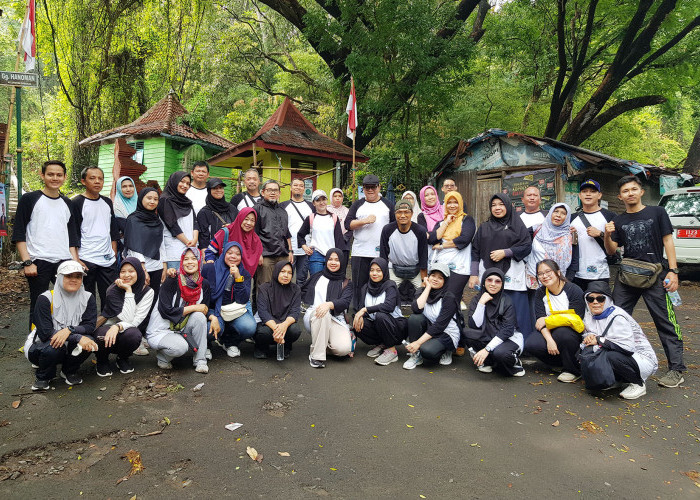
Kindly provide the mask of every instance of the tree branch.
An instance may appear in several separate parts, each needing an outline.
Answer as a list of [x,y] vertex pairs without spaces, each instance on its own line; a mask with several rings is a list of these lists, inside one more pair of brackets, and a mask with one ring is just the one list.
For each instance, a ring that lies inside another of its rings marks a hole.
[[[635,109],[661,104],[667,101],[666,97],[659,95],[648,95],[646,96],[641,96],[621,101],[615,104],[597,116],[584,128],[578,134],[579,137],[587,138],[620,115]],[[565,142],[572,139],[561,139]],[[580,144],[581,140],[573,143]]]

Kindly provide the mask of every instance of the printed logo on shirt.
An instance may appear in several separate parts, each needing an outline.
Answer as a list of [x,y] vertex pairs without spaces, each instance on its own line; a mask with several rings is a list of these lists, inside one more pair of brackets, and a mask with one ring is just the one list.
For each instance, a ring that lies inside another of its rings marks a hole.
[[587,267],[587,272],[592,273],[597,273],[598,271],[598,270],[597,266],[591,265]]
[[505,281],[506,283],[510,283],[511,281],[511,277],[507,275],[505,275]]

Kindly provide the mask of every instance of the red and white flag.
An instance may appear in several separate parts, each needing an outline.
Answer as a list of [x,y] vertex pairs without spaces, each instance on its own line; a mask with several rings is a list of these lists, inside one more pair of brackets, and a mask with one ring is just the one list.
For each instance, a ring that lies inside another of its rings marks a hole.
[[354,81],[351,76],[351,91],[346,107],[346,112],[348,115],[348,119],[346,135],[350,138],[354,138],[357,125],[357,110],[356,95],[355,90]]
[[36,61],[36,30],[35,7],[35,0],[29,0],[28,3],[24,19],[19,36],[20,51],[24,52],[25,70],[28,72],[34,70]]

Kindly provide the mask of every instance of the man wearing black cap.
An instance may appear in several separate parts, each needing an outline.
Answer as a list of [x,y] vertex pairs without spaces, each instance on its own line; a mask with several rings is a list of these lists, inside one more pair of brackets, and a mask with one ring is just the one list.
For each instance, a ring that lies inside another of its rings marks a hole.
[[235,218],[236,212],[234,207],[225,200],[225,188],[227,185],[220,179],[215,177],[209,179],[206,184],[207,194],[205,201],[205,206],[201,208],[197,216],[197,220],[199,227],[198,245],[200,249],[206,249],[217,231],[226,225],[230,224]]
[[573,281],[582,289],[586,290],[589,283],[599,280],[607,282],[611,276],[604,244],[605,224],[611,221],[616,215],[612,212],[599,206],[602,195],[600,185],[596,180],[588,179],[581,184],[579,198],[581,202],[581,211],[574,213],[571,220],[571,226],[577,231],[578,237],[579,268]]
[[384,226],[395,220],[393,208],[388,201],[381,196],[379,179],[376,175],[370,174],[364,177],[362,182],[365,197],[353,203],[350,208],[345,223],[346,229],[354,231],[354,241],[352,247],[352,254],[351,263],[354,292],[353,305],[357,306],[362,287],[369,279],[369,270],[372,259],[379,256],[381,234]]

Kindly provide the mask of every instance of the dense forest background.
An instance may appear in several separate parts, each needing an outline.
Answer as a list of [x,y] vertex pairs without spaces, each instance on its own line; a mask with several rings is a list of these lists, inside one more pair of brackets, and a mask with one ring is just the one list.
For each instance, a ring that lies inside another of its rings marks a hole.
[[[40,87],[23,91],[23,140],[27,187],[36,187],[38,166],[49,157],[64,159],[75,172],[95,161],[96,150],[77,147],[80,138],[132,121],[173,88],[193,116],[190,122],[217,132],[237,143],[251,136],[287,95],[323,133],[345,141],[345,106],[352,74],[357,86],[359,123],[358,148],[371,157],[369,168],[385,177],[423,179],[458,138],[469,138],[490,127],[549,137],[639,162],[680,169],[700,146],[700,20],[695,0],[429,0],[38,0],[36,9]],[[9,0],[0,19],[1,70],[14,70],[16,42],[26,2]],[[8,89],[0,90],[0,114],[7,117]],[[10,151],[14,150],[14,123]]]

